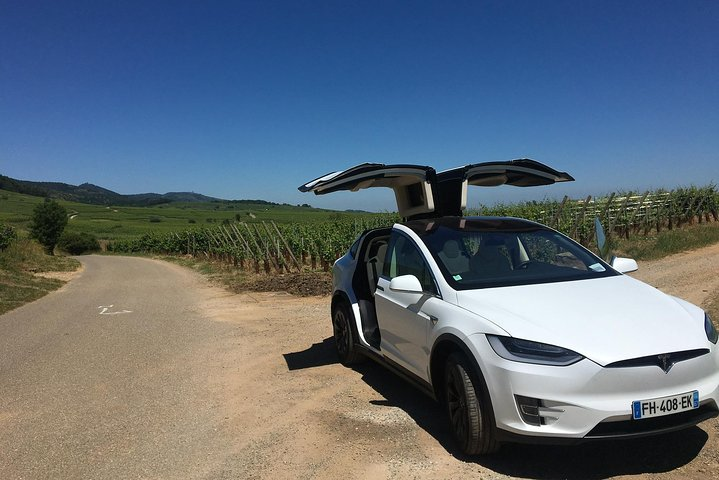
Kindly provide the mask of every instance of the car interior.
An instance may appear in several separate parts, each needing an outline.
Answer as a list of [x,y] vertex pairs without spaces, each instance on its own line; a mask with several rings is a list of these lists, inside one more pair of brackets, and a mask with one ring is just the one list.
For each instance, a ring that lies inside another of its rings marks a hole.
[[363,336],[372,347],[379,348],[381,337],[377,319],[374,296],[378,280],[382,270],[390,236],[391,228],[387,228],[368,233],[360,249],[357,253],[358,265],[363,265],[367,268],[357,268],[353,280],[353,288],[357,298],[360,311]]

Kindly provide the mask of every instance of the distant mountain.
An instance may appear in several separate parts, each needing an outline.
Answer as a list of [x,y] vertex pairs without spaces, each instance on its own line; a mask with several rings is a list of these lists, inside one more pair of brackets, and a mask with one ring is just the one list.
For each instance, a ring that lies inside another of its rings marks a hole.
[[96,185],[85,183],[77,186],[56,182],[37,182],[14,179],[0,174],[0,189],[30,195],[60,199],[82,203],[102,205],[131,206],[146,206],[174,202],[202,202],[223,201],[219,199],[191,192],[169,192],[165,194],[150,193],[127,195],[120,194]]

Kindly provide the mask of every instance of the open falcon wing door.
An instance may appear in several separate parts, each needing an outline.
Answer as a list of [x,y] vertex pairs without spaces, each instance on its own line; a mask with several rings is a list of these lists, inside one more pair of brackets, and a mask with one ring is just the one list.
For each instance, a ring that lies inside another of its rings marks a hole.
[[343,190],[355,191],[372,187],[388,187],[394,190],[399,214],[407,220],[447,216],[461,216],[467,202],[467,185],[490,187],[488,186],[509,185],[522,187],[548,185],[555,183],[575,180],[569,174],[555,170],[548,166],[530,159],[489,162],[472,164],[436,173],[432,167],[413,165],[388,165],[372,163],[361,164],[346,170],[330,173],[298,187],[301,192],[313,192],[318,195]]
[[390,165],[371,163],[364,163],[343,171],[329,173],[297,188],[302,192],[313,192],[318,195],[344,190],[353,191],[373,187],[385,187],[394,189],[399,215],[408,219],[419,216],[434,216],[435,206],[435,199],[433,189],[436,174],[433,167],[413,165]]
[[519,160],[487,162],[468,165],[440,172],[436,175],[435,194],[435,216],[461,216],[463,211],[466,207],[468,185],[487,187],[491,186],[508,185],[523,187],[549,185],[557,182],[574,181],[573,177],[565,172],[560,172],[539,162],[528,159],[517,159]]
[[560,172],[539,162],[528,159],[520,159],[516,160],[480,163],[465,166],[466,172],[465,177],[470,185],[481,186],[495,186],[504,184],[522,187],[548,185],[558,182],[574,181],[574,178],[565,172]]

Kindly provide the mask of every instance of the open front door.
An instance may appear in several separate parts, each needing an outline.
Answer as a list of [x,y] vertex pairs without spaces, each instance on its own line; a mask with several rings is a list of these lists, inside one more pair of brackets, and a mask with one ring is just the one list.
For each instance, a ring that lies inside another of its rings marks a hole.
[[408,218],[422,214],[431,214],[435,208],[432,188],[435,178],[435,171],[432,167],[412,165],[388,165],[372,163],[365,163],[346,170],[330,173],[307,183],[297,188],[303,192],[313,192],[318,195],[344,190],[353,191],[374,187],[385,187],[393,189],[396,198],[399,214],[403,217]]

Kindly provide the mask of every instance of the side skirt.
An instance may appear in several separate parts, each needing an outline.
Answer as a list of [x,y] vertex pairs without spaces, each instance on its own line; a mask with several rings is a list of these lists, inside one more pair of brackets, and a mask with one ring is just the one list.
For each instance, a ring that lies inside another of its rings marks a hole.
[[361,349],[363,354],[367,357],[391,371],[432,399],[438,401],[431,384],[413,374],[397,363],[387,358],[383,355],[361,345],[357,345]]

